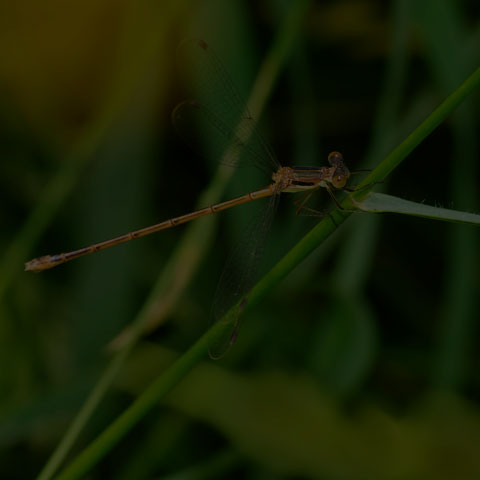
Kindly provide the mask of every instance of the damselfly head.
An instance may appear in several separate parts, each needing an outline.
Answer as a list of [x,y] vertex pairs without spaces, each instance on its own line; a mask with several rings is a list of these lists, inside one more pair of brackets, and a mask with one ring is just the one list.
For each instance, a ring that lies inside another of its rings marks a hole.
[[331,182],[333,186],[337,189],[342,189],[345,185],[350,175],[350,172],[343,162],[343,155],[339,152],[335,151],[330,153],[328,157],[328,161],[331,166],[335,168],[334,172],[331,178]]

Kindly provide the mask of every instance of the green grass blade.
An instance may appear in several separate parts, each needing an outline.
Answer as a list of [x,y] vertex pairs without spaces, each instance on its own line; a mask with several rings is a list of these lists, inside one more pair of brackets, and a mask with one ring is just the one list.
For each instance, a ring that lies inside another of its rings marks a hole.
[[370,193],[363,201],[357,204],[358,208],[365,212],[382,213],[389,212],[410,215],[438,220],[480,225],[480,215],[454,210],[431,206],[420,203],[409,201],[401,198],[380,193]]

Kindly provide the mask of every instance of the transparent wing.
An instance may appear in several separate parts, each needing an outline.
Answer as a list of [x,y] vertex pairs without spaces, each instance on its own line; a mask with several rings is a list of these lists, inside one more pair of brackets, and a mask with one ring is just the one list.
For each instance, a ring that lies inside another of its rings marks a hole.
[[279,194],[273,194],[268,200],[236,245],[228,260],[218,284],[213,303],[210,324],[212,325],[222,320],[226,313],[234,306],[234,310],[226,320],[229,324],[223,336],[209,350],[209,354],[212,359],[217,359],[223,356],[236,339],[242,311],[248,302],[248,293],[252,288],[257,276],[258,267],[264,251],[264,247],[279,200]]
[[208,156],[216,159],[224,165],[235,166],[240,164],[255,166],[271,177],[273,164],[265,155],[264,151],[254,144],[254,136],[249,135],[251,131],[256,132],[256,127],[251,130],[244,128],[249,119],[243,118],[236,128],[229,125],[204,106],[195,101],[185,101],[178,105],[172,113],[172,119],[178,133],[194,152],[208,151]]
[[[211,149],[211,155],[224,164],[235,166],[239,164],[256,166],[270,175],[280,167],[273,151],[258,130],[245,102],[236,88],[222,63],[208,45],[203,40],[187,39],[179,47],[178,54],[184,64],[189,67],[189,71],[195,78],[194,82],[198,87],[195,96],[199,100],[182,102],[173,112],[173,123],[179,133],[195,152],[205,151],[205,146]],[[203,144],[202,138],[207,139],[209,145]]]
[[[172,115],[173,124],[180,135],[196,153],[205,151],[222,163],[232,166],[243,165],[255,166],[270,175],[279,169],[280,165],[268,144],[259,132],[245,102],[234,85],[222,63],[204,41],[189,39],[180,44],[178,56],[194,78],[193,82],[197,88],[194,95],[198,100],[185,101],[176,107]],[[256,277],[258,265],[263,253],[265,242],[277,205],[279,195],[275,194],[265,203],[264,207],[254,218],[231,254],[218,284],[213,303],[210,325],[220,321],[228,321],[225,335],[209,350],[210,356],[215,359],[221,357],[236,338],[241,312],[249,300],[246,296],[253,285]],[[233,308],[232,314],[225,319],[225,314]]]

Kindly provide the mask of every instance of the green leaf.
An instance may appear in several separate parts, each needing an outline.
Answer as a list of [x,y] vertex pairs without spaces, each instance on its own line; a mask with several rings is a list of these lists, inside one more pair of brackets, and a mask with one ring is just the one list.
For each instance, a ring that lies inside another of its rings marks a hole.
[[406,200],[401,198],[380,193],[370,193],[363,201],[354,203],[361,211],[377,213],[397,213],[439,220],[454,222],[480,225],[480,215],[466,212],[436,207]]

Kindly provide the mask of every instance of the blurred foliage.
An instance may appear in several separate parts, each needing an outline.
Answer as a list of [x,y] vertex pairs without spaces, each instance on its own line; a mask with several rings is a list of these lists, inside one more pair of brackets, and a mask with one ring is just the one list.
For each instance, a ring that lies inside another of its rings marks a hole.
[[[205,1],[35,2],[28,0],[0,5],[0,239],[3,255],[0,259],[1,478],[32,478],[41,471],[81,408],[92,393],[101,390],[97,379],[110,372],[68,458],[78,453],[104,430],[148,384],[205,331],[216,286],[229,251],[248,224],[252,209],[243,207],[98,253],[38,275],[23,272],[23,262],[41,254],[67,251],[166,219],[260,186],[265,180],[249,169],[239,169],[230,183],[216,171],[216,160],[193,155],[177,137],[170,123],[171,110],[190,93],[196,79],[186,76],[175,48],[186,35],[207,40],[256,114],[262,130],[285,165],[323,164],[329,150],[341,150],[351,170],[374,167],[480,64],[479,2],[444,0],[312,0],[301,22],[290,21],[296,3],[279,0],[252,2],[209,0]],[[480,477],[478,342],[480,270],[478,233],[475,228],[398,216],[358,214],[353,216],[266,299],[244,317],[238,341],[223,360],[200,365],[94,468],[89,478],[189,478],[472,479]],[[478,162],[479,94],[470,97],[451,119],[427,139],[379,190],[413,200],[478,213]],[[284,195],[270,236],[262,271],[277,262],[318,220],[296,216],[291,197]],[[145,327],[147,336],[132,350],[122,348],[133,330]],[[270,65],[290,52],[277,79]],[[118,348],[123,356],[114,369],[107,366]],[[331,206],[320,191],[318,208]],[[253,83],[263,65],[264,81]],[[142,317],[143,324],[132,328],[132,319]],[[274,37],[279,51],[270,52]]]

